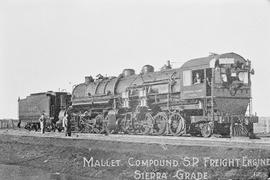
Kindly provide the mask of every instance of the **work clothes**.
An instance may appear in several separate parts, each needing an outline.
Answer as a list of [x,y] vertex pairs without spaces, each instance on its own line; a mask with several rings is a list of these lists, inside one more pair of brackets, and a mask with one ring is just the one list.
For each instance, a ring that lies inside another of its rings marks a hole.
[[63,124],[62,122],[65,133],[65,136],[71,136],[71,125],[70,116],[68,112],[65,112],[65,114],[63,118]]
[[44,114],[43,113],[39,119],[41,131],[42,134],[46,133],[45,132],[45,130],[46,118]]

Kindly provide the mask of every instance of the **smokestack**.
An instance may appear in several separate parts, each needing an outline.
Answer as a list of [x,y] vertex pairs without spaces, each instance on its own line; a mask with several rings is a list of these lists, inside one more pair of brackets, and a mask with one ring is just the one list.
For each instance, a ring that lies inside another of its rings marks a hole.
[[170,60],[168,60],[167,63],[168,68],[171,68]]

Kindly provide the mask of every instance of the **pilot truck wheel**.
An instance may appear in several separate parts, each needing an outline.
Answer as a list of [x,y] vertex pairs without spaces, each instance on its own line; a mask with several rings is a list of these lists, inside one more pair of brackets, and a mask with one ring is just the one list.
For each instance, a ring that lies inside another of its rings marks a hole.
[[213,131],[211,125],[208,123],[206,123],[202,125],[201,130],[201,135],[204,137],[210,137],[211,136]]

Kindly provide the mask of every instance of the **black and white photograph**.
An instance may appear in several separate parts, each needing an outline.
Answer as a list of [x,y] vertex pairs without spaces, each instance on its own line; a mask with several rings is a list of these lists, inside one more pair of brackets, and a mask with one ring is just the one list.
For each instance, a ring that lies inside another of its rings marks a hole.
[[270,4],[270,0],[0,0],[0,180],[270,180],[270,79]]

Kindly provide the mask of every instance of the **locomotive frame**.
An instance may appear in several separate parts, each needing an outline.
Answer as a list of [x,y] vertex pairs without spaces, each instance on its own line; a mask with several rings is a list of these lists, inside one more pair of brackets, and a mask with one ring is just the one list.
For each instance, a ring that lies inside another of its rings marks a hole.
[[[141,73],[136,75],[134,70],[130,69],[126,69],[117,77],[104,77],[100,75],[95,80],[90,76],[85,77],[85,82],[75,86],[72,93],[72,108],[74,120],[78,121],[79,128],[82,132],[99,133],[120,133],[118,132],[137,134],[169,135],[179,136],[187,134],[196,135],[200,135],[204,137],[210,137],[213,133],[218,134],[232,136],[249,136],[253,134],[253,123],[258,122],[258,117],[252,115],[251,108],[251,83],[250,76],[255,73],[251,68],[251,62],[234,53],[227,53],[223,54],[212,54],[207,57],[199,58],[190,60],[183,64],[180,68],[172,69],[169,62],[159,71],[154,71],[153,67],[149,65],[143,67]],[[245,114],[249,106],[249,115]]]

